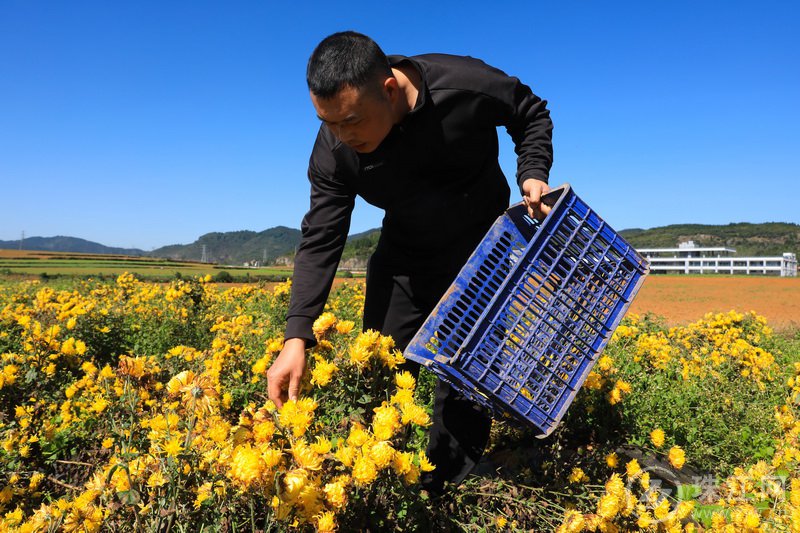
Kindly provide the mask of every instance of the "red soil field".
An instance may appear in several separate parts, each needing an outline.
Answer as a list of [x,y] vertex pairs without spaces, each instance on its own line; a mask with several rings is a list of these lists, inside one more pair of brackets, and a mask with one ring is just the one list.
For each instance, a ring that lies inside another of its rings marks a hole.
[[630,312],[641,314],[648,312],[664,317],[669,325],[684,324],[698,320],[709,312],[726,312],[732,310],[743,312],[753,311],[767,318],[769,325],[777,329],[800,329],[800,277],[790,278],[752,276],[721,277],[713,276],[669,276],[649,275],[630,308]]
[[[668,325],[684,325],[701,319],[706,313],[735,311],[744,313],[751,311],[766,317],[770,326],[779,330],[800,330],[800,277],[786,278],[759,276],[713,276],[649,275],[628,311],[639,314],[650,312],[663,317]],[[344,281],[362,283],[364,280],[348,280],[336,279],[334,286]]]

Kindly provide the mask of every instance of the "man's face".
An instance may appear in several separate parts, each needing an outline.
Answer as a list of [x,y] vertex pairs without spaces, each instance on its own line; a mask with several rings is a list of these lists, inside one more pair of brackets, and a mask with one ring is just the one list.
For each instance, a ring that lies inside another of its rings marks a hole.
[[359,90],[352,87],[346,87],[330,98],[320,98],[311,93],[311,99],[319,118],[341,142],[361,153],[368,153],[375,150],[390,132],[394,124],[394,116],[392,103],[393,89],[382,86],[380,90],[363,88]]

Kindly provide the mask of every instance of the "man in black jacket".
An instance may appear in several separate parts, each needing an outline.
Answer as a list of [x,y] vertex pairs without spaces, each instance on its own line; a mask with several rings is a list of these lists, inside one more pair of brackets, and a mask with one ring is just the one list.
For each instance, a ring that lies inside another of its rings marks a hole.
[[[346,241],[356,194],[385,211],[380,240],[368,266],[363,327],[393,336],[397,348],[403,351],[496,218],[508,207],[510,190],[498,162],[497,126],[504,125],[513,139],[518,157],[517,183],[532,217],[543,218],[549,209],[539,199],[549,189],[547,182],[552,160],[552,125],[545,102],[518,80],[474,58],[435,54],[410,57],[386,56],[372,39],[352,31],[327,36],[315,49],[308,63],[307,78],[312,102],[322,123],[309,161],[311,203],[302,223],[302,240],[296,256],[292,292],[283,350],[268,371],[268,395],[279,407],[286,399],[296,399],[305,366],[305,350],[315,343],[311,326],[323,309]],[[428,453],[437,470],[423,482],[430,491],[440,492],[445,481],[460,483],[481,456],[489,435],[490,418],[443,383],[438,383]]]

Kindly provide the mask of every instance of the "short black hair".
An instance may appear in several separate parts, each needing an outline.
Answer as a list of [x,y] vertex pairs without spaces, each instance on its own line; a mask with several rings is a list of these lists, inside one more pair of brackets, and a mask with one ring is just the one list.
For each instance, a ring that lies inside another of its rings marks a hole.
[[333,33],[320,42],[311,55],[307,67],[307,82],[310,90],[316,97],[327,98],[335,96],[344,87],[363,88],[382,75],[388,77],[393,75],[385,54],[373,39],[367,36],[353,31]]

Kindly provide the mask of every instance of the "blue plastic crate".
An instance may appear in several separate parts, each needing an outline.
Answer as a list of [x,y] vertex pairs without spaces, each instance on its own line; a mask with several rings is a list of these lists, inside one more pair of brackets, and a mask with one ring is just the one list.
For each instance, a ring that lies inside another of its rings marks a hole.
[[544,437],[553,431],[565,413],[640,287],[649,269],[645,260],[579,198],[567,184],[548,193],[543,201],[552,206],[550,214],[541,223],[529,217],[523,203],[512,206],[494,224],[444,296],[406,349],[405,356],[428,367],[468,397],[498,415],[510,415],[534,426]]

